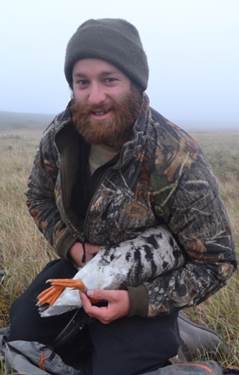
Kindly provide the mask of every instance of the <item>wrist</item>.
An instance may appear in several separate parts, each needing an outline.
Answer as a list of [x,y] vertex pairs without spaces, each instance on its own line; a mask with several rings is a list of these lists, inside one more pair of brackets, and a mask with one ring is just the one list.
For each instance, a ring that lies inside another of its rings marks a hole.
[[146,288],[142,285],[141,285],[137,287],[128,287],[129,303],[129,311],[128,316],[135,316],[147,317],[148,313],[148,293]]

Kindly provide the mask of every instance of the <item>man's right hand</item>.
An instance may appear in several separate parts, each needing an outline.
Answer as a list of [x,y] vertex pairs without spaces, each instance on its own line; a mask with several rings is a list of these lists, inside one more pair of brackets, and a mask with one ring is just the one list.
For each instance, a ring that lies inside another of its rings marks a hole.
[[80,242],[76,242],[71,248],[69,252],[69,256],[71,257],[75,264],[81,267],[85,265],[88,261],[92,259],[102,247],[97,245],[94,245],[87,243],[84,244],[85,250],[85,257],[84,255],[84,251],[83,246]]

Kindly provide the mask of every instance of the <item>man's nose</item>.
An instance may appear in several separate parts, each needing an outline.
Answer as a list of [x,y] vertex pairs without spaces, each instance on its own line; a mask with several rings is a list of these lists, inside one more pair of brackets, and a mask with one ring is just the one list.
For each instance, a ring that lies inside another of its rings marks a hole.
[[98,105],[104,102],[106,95],[104,90],[102,86],[103,85],[101,85],[97,83],[92,83],[89,89],[88,99],[88,103],[92,105]]

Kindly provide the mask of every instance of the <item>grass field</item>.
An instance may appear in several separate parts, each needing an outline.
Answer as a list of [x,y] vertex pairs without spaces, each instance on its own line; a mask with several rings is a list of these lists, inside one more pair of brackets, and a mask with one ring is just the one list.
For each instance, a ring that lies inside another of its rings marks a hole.
[[[0,328],[8,324],[8,312],[9,306],[24,289],[52,256],[52,252],[47,243],[39,233],[28,213],[25,204],[24,192],[26,188],[26,181],[30,171],[34,154],[38,143],[41,131],[37,129],[16,129],[10,130],[4,129],[0,130],[0,259],[0,268],[5,270],[6,276],[0,290]],[[239,191],[238,187],[239,179],[239,132],[196,132],[192,135],[199,141],[207,156],[219,180],[221,192],[230,216],[237,245],[239,245]],[[190,315],[196,320],[207,324],[216,331],[222,338],[227,350],[221,350],[216,359],[224,366],[239,366],[239,276],[237,272],[227,286],[209,300],[198,307],[189,311]]]

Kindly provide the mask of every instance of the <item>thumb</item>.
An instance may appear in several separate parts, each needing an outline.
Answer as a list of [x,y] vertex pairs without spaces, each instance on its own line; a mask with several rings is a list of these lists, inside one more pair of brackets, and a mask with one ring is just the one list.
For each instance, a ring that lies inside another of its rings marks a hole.
[[92,290],[88,290],[87,293],[86,293],[89,298],[92,299],[99,301],[102,300],[106,300],[108,301],[112,299],[112,291],[108,290],[100,289],[94,289]]

